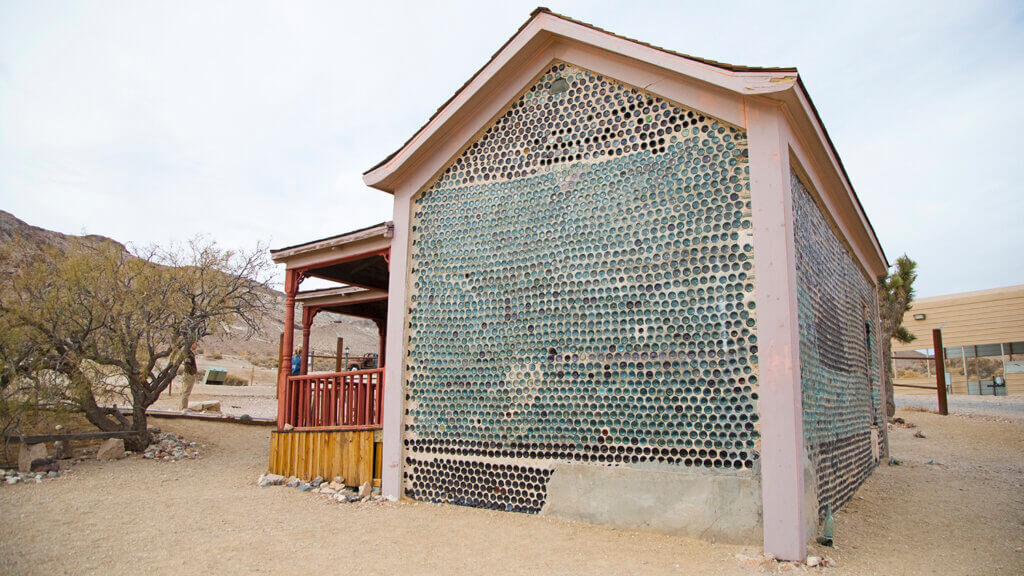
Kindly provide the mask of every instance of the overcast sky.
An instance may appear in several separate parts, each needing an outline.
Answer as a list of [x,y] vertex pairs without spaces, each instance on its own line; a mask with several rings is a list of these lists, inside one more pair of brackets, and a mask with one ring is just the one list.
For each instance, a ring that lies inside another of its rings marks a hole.
[[[360,174],[397,148],[517,30],[537,4],[512,1],[432,2],[47,2],[0,2],[0,207],[34,225],[70,233],[97,233],[128,243],[169,242],[207,231],[227,246],[251,246],[262,240],[277,248],[391,219],[391,196],[363,186]],[[920,263],[919,296],[1024,283],[1024,203],[1019,176],[1024,125],[1024,2],[842,2],[829,9],[820,3],[631,2],[548,2],[553,10],[630,37],[686,53],[735,64],[798,67],[890,260],[906,252]]]

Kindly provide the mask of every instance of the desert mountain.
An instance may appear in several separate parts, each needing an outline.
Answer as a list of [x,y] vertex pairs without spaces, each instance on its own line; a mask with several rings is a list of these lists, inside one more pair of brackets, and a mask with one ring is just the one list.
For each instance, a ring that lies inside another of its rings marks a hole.
[[[284,326],[284,293],[273,291],[273,296],[278,304],[273,311],[261,320],[261,333],[248,338],[241,327],[227,327],[228,335],[206,338],[202,344],[206,350],[240,356],[244,354],[254,360],[276,358],[279,338]],[[315,353],[334,354],[337,338],[341,337],[354,356],[377,352],[378,338],[376,326],[372,322],[358,318],[323,313],[316,316],[311,333],[311,347]],[[28,247],[66,249],[76,240],[92,244],[112,242],[127,251],[126,247],[115,240],[99,235],[72,236],[31,225],[0,209],[0,248],[7,246],[16,238],[24,239]],[[7,268],[6,263],[0,262],[0,270]],[[302,326],[295,326],[297,332]],[[299,342],[299,333],[295,339]]]

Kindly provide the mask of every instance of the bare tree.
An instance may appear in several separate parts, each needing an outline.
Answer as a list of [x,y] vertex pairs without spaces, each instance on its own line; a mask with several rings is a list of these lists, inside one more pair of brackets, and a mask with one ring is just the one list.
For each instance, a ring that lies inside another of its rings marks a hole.
[[[270,305],[269,268],[262,245],[250,252],[227,251],[200,237],[179,248],[150,247],[132,254],[113,242],[97,245],[73,244],[68,250],[44,249],[13,272],[0,287],[0,322],[27,335],[36,344],[30,361],[17,366],[4,363],[13,378],[39,379],[42,374],[59,374],[56,390],[60,399],[81,409],[89,421],[103,431],[133,431],[138,433],[125,441],[128,449],[141,450],[149,443],[145,411],[171,383],[193,344],[225,325],[241,325],[251,333],[258,331],[258,319]],[[132,407],[129,415],[122,414],[116,403],[122,399]]]
[[892,367],[892,340],[895,339],[903,343],[909,343],[917,338],[902,325],[905,313],[910,310],[914,295],[913,284],[917,277],[917,264],[905,254],[897,259],[893,270],[879,278],[880,335],[885,369],[885,387],[887,416],[891,418],[895,413]]

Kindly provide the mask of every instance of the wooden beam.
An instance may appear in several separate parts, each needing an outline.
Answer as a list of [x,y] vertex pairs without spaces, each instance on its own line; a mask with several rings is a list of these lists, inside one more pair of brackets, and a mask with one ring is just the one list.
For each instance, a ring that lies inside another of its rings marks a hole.
[[23,443],[28,445],[47,442],[52,442],[62,440],[81,440],[94,439],[125,438],[137,435],[138,431],[115,431],[111,432],[99,432],[38,435],[21,437],[11,435],[2,437],[6,443]]

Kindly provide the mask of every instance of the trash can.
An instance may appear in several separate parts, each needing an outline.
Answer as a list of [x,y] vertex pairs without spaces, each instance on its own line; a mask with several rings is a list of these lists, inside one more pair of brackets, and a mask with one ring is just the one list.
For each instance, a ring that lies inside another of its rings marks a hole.
[[227,370],[219,367],[209,367],[206,371],[203,382],[203,384],[216,385],[223,385],[226,379],[227,374]]

